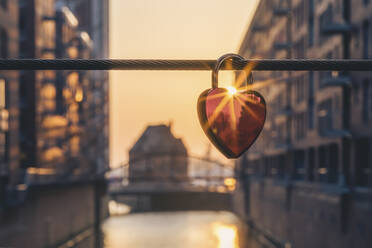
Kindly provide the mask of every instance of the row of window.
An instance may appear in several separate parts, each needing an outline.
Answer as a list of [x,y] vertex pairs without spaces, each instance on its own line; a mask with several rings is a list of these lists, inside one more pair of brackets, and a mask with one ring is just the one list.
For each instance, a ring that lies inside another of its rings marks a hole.
[[302,1],[293,9],[294,23],[296,28],[298,28],[304,24],[305,20],[305,8],[306,10],[305,2],[307,1]]
[[293,122],[294,122],[295,138],[296,140],[300,140],[304,138],[305,138],[306,130],[306,116],[304,112],[302,113],[298,113],[294,115]]
[[8,58],[8,36],[6,30],[0,27],[0,58]]
[[367,80],[366,79],[363,83],[362,90],[363,97],[361,98],[363,99],[362,106],[362,117],[364,122],[366,123],[372,120],[372,88],[371,83]]
[[6,100],[7,102],[6,95],[6,84],[4,79],[0,79],[0,175],[5,172],[6,168],[4,166],[6,163],[8,159],[8,144],[7,140],[8,136],[7,130],[8,132],[8,121],[9,117],[8,114]]
[[[307,112],[297,113],[293,115],[294,136],[297,141],[305,138],[307,129],[313,129],[315,125],[315,121],[317,118],[318,126],[318,133],[321,135],[327,135],[327,132],[334,129],[336,120],[335,119],[341,104],[339,95],[333,98],[329,98],[321,102],[316,106],[314,97],[309,97],[308,102]],[[359,88],[354,88],[354,104],[361,104],[361,117],[364,123],[368,124],[372,119],[372,84],[369,80],[365,80],[362,84],[361,91],[360,93]],[[280,94],[271,104],[271,111],[278,113],[284,108],[284,95]],[[286,134],[278,130],[274,133],[280,132],[280,135],[274,135],[279,141],[283,140],[279,137]],[[303,87],[295,87],[295,91],[299,90],[304,92]],[[361,101],[358,100],[359,96],[355,94],[361,94]],[[301,94],[298,94],[302,100],[302,92]],[[280,127],[274,127],[275,130]],[[310,75],[309,79],[313,78]]]
[[295,103],[299,103],[305,100],[305,90],[306,92],[305,86],[307,82],[308,78],[308,74],[302,74],[302,75],[295,77],[292,79],[292,83],[294,92],[295,99]]
[[[326,100],[319,103],[315,112],[315,103],[313,98],[310,98],[308,102],[308,107],[306,111],[293,114],[292,119],[293,131],[294,139],[299,141],[300,140],[306,138],[306,132],[313,129],[315,125],[315,119],[318,123],[318,127],[317,125],[319,135],[327,135],[327,133],[335,128],[334,122],[336,106],[338,103],[337,98],[330,98]],[[277,143],[280,144],[284,143],[286,136],[285,123],[279,124],[274,123],[271,129],[271,138],[274,138]],[[372,114],[368,116],[372,116]]]
[[[295,150],[288,153],[275,156],[266,157],[261,160],[249,161],[247,167],[247,173],[251,175],[261,176],[269,178],[284,179],[290,179],[300,181],[306,180],[311,182],[315,181],[325,183],[338,183],[338,170],[339,162],[338,164],[339,149],[337,144],[331,144],[318,147],[319,148],[310,148],[306,150]],[[289,155],[292,155],[293,159],[291,160]]]
[[[323,145],[318,147],[312,147],[305,150],[295,150],[288,153],[275,156],[271,156],[256,160],[246,162],[246,174],[277,179],[290,179],[300,181],[319,182],[323,183],[336,184],[339,182],[339,169],[341,165],[339,157],[340,153],[338,144],[335,143],[327,145]],[[352,165],[349,169],[345,171],[345,179],[351,179],[351,184],[364,187],[372,185],[371,171],[372,173],[372,157],[370,153],[372,141],[367,139],[355,140],[354,147],[354,153]],[[290,159],[291,155],[293,159]]]

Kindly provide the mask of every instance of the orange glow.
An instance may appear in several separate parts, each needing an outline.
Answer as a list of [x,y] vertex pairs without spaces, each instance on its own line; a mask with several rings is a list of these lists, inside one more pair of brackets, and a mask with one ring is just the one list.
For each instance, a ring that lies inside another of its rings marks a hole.
[[31,174],[44,175],[51,175],[55,174],[55,170],[50,168],[41,168],[31,167],[27,169],[27,174]]
[[235,87],[229,86],[225,88],[228,90],[228,94],[231,96],[233,96],[237,93],[237,89]]
[[236,186],[236,179],[232,178],[226,178],[224,181],[224,185],[231,191],[235,190]]
[[226,225],[218,223],[214,223],[213,228],[213,232],[216,237],[217,237],[218,241],[218,248],[237,248],[239,247],[238,238],[237,227],[233,225]]
[[225,178],[224,183],[226,186],[235,186],[236,184],[236,180],[233,178]]
[[80,88],[78,88],[75,94],[75,101],[78,102],[82,102],[83,100],[83,90]]
[[[231,3],[224,0],[155,1],[139,0],[133,1],[111,0],[110,5],[110,59],[215,59],[228,52],[236,52],[248,26],[257,4],[259,0],[238,0]],[[170,120],[174,121],[173,131],[176,136],[181,137],[186,144],[190,154],[203,155],[209,142],[200,126],[197,116],[196,101],[201,92],[211,87],[211,71],[110,71],[110,139],[111,165],[116,166],[127,159],[127,152],[147,124],[166,123]],[[225,159],[212,147],[211,156],[218,159]],[[226,71],[221,71],[220,75],[221,81],[231,82],[221,77]],[[194,13],[191,21],[188,13]],[[239,82],[234,87],[239,91]],[[229,104],[227,98],[224,104]],[[209,10],[213,5],[213,11]]]

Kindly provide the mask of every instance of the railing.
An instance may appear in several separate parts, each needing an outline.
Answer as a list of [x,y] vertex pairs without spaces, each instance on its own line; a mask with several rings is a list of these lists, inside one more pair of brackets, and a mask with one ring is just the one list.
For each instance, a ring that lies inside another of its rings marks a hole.
[[235,189],[236,180],[233,167],[205,158],[168,153],[153,153],[143,157],[133,159],[119,167],[111,170],[106,173],[106,178],[109,184],[109,191],[130,189],[147,190],[197,190],[220,191],[231,191]]

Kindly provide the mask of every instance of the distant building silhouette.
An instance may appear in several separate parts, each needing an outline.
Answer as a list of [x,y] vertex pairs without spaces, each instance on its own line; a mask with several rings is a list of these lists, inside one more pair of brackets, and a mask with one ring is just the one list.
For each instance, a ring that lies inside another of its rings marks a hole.
[[129,157],[130,161],[129,172],[130,181],[147,181],[152,180],[161,181],[161,179],[169,179],[180,180],[187,177],[188,169],[187,149],[181,139],[175,138],[171,131],[171,126],[161,125],[157,125],[155,126],[148,126],[129,152]]

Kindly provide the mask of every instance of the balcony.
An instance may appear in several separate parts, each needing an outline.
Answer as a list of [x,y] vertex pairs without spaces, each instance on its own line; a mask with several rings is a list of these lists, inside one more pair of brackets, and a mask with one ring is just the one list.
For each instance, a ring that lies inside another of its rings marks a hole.
[[331,35],[344,34],[348,34],[352,32],[354,28],[353,27],[353,26],[349,24],[333,23],[329,23],[331,24],[327,24],[321,27],[321,33],[324,35]]
[[277,51],[283,50],[287,50],[291,49],[292,45],[291,43],[281,42],[275,42],[273,46],[274,50]]
[[351,85],[351,81],[350,77],[346,76],[335,76],[337,77],[330,76],[332,77],[327,77],[322,80],[321,83],[320,87],[323,88],[334,87],[349,86]]
[[254,27],[253,25],[252,32],[258,33],[256,32],[263,32],[267,31],[268,27],[267,25],[255,25]]
[[273,15],[276,16],[281,17],[288,16],[290,13],[291,12],[289,8],[285,8],[279,7],[278,8],[274,8],[273,11]]
[[321,137],[330,138],[351,138],[352,136],[350,132],[346,130],[338,129],[330,129],[328,130],[321,130],[320,129],[319,134]]

